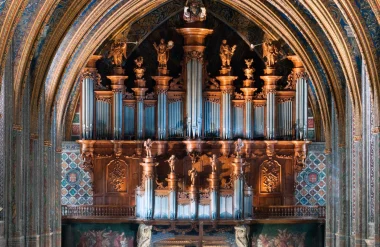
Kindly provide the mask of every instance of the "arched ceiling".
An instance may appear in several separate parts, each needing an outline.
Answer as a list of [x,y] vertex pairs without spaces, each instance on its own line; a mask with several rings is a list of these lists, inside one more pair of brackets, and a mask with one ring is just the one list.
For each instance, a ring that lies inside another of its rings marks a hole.
[[[0,24],[1,22],[0,59],[3,67],[12,40],[12,55],[16,61],[14,65],[15,113],[15,122],[20,121],[21,103],[24,85],[28,80],[32,85],[32,112],[44,111],[48,123],[54,106],[57,111],[57,129],[61,131],[68,104],[74,93],[76,79],[89,56],[95,52],[105,40],[118,30],[127,29],[137,21],[160,6],[173,3],[173,10],[185,2],[180,1],[150,0],[110,0],[106,1],[86,0],[2,0],[0,4]],[[211,11],[213,5],[228,6],[259,27],[265,32],[283,39],[302,60],[312,79],[317,101],[325,128],[326,137],[328,148],[331,122],[330,109],[332,97],[336,103],[338,118],[342,125],[345,121],[344,102],[346,86],[349,92],[355,114],[356,126],[360,126],[361,113],[360,82],[360,64],[364,59],[366,62],[375,99],[375,110],[379,105],[379,70],[380,45],[378,3],[370,3],[366,0],[349,1],[343,0],[304,0],[242,1],[225,0],[221,1],[205,1]],[[41,96],[45,96],[46,106],[42,110],[38,104]],[[375,126],[379,125],[379,117],[376,115]],[[223,7],[213,12],[218,15]],[[158,16],[152,23],[163,17]],[[36,124],[31,129],[36,132]],[[36,123],[36,119],[32,119],[31,123]],[[47,133],[46,140],[51,137]],[[39,114],[32,114],[34,118]],[[355,48],[358,52],[352,52]]]

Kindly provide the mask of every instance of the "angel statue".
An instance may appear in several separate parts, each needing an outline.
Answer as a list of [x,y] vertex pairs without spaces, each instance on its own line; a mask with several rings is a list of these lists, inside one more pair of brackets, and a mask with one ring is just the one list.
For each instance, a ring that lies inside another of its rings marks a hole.
[[147,156],[145,157],[149,158],[152,157],[151,150],[152,146],[154,142],[150,139],[146,139],[148,140],[144,141],[144,148],[145,146]]
[[155,42],[153,45],[157,52],[158,58],[157,56],[157,60],[159,63],[158,69],[167,69],[167,63],[169,59],[169,50],[173,48],[174,44],[173,41],[169,41],[168,44],[165,44],[165,40],[163,39],[161,39],[159,44],[157,45]]
[[174,173],[175,171],[175,163],[176,159],[175,155],[171,155],[171,157],[167,160],[164,162],[168,162],[170,167],[171,173]]
[[249,240],[249,228],[245,226],[241,225],[243,226],[235,226],[235,238],[236,246],[239,247],[244,247],[248,246]]
[[279,54],[279,50],[277,46],[272,39],[266,36],[264,37],[263,50],[263,58],[265,58],[265,62],[266,66],[272,68],[277,63]]
[[217,155],[215,154],[213,154],[211,158],[210,156],[211,168],[212,166],[212,172],[215,173],[217,172]]
[[188,176],[190,176],[191,182],[191,186],[195,186],[195,184],[196,178],[198,174],[197,175],[197,171],[193,166],[192,169],[188,171]]
[[240,138],[235,142],[235,151],[237,154],[238,159],[240,157],[240,153],[243,146],[244,148],[244,144]]
[[149,247],[151,244],[152,232],[152,228],[151,224],[150,226],[144,224],[140,224],[138,228],[137,237],[137,246],[140,247]]
[[110,54],[109,52],[108,58],[111,58],[112,56],[112,62],[115,67],[122,67],[123,58],[126,59],[127,57],[127,46],[126,42],[116,42],[112,44]]
[[227,44],[227,40],[223,40],[221,45],[220,48],[220,57],[222,61],[222,70],[223,68],[228,69],[230,69],[230,62],[233,55],[236,49],[236,45],[235,45],[231,47]]

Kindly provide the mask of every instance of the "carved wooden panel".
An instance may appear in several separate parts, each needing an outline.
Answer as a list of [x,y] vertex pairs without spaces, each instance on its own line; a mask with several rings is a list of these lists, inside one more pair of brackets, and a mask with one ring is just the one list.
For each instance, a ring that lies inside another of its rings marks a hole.
[[260,193],[267,194],[280,193],[281,191],[281,166],[277,161],[273,160],[266,160],[261,164],[260,169]]
[[108,193],[117,192],[127,192],[127,179],[129,171],[129,167],[124,160],[117,159],[116,160],[112,160],[107,166],[107,181],[106,188]]

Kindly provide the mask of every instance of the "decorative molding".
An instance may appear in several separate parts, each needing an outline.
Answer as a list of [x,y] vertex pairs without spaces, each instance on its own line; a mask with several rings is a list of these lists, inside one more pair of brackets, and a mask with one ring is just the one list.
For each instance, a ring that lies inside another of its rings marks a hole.
[[44,141],[44,146],[51,147],[52,146],[52,142],[50,141]]
[[127,180],[126,179],[126,168],[127,166],[125,162],[119,159],[117,159],[112,161],[106,166],[111,166],[109,165],[114,164],[114,166],[112,170],[108,173],[109,182],[115,191],[119,192],[123,191],[122,188],[122,187]]
[[360,135],[356,135],[353,137],[353,141],[355,142],[359,142],[362,141],[362,136]]
[[281,165],[276,161],[271,159],[263,162],[260,166],[260,193],[277,193],[281,192]]
[[21,125],[17,124],[13,124],[12,128],[14,129],[12,130],[20,131],[24,130],[23,129]]
[[378,127],[373,127],[372,129],[372,133],[375,134],[379,134],[380,132],[380,126],[376,126]]

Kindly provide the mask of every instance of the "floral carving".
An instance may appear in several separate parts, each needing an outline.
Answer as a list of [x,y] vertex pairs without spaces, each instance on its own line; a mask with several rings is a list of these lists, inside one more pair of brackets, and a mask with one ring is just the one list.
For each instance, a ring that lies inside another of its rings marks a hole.
[[126,169],[124,164],[121,164],[120,160],[116,160],[115,162],[114,160],[114,165],[109,172],[109,181],[114,190],[119,192],[122,191],[122,187],[126,180]]
[[261,193],[273,193],[280,192],[281,172],[281,167],[277,161],[271,160],[265,160],[261,166],[260,175],[261,182],[260,185],[260,189]]

